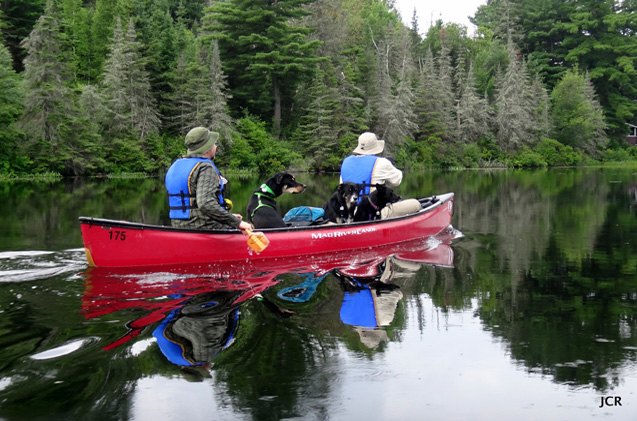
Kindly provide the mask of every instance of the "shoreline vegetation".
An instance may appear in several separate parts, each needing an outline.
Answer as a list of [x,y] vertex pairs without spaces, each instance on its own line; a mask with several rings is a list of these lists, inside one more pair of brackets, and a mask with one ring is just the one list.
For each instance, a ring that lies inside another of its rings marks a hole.
[[361,132],[372,131],[385,141],[387,154],[404,170],[475,168],[541,168],[596,165],[637,160],[637,147],[626,142],[629,127],[637,125],[637,3],[617,0],[490,0],[473,12],[472,21],[478,29],[470,36],[465,26],[438,20],[428,28],[418,28],[416,14],[408,28],[390,0],[281,0],[274,2],[231,0],[212,2],[205,0],[26,0],[0,3],[0,180],[20,178],[49,180],[59,176],[99,176],[132,178],[161,173],[184,152],[183,137],[194,126],[204,126],[220,133],[218,166],[239,176],[266,175],[285,169],[301,172],[327,173],[337,171],[343,158],[351,153]]
[[[124,180],[163,177],[163,174],[138,172],[136,173],[123,173],[83,176],[64,176],[58,173],[49,172],[38,174],[0,174],[0,183],[6,184],[16,182],[47,183],[55,183],[63,181],[65,178],[84,177],[92,179],[120,179]],[[636,160],[605,162],[589,162],[585,165],[567,165],[547,167],[543,166],[522,167],[508,166],[468,167],[452,167],[442,168],[438,167],[420,168],[416,170],[412,169],[405,169],[406,174],[413,171],[491,171],[495,170],[502,171],[513,171],[523,169],[528,170],[578,168],[601,168],[610,169],[617,168],[628,169],[633,168],[637,171],[637,158]],[[231,169],[223,172],[224,176],[233,179],[247,179],[255,177],[260,174],[256,171]],[[298,174],[311,174],[316,172],[304,170],[293,170]],[[327,174],[338,174],[338,172],[326,171]]]

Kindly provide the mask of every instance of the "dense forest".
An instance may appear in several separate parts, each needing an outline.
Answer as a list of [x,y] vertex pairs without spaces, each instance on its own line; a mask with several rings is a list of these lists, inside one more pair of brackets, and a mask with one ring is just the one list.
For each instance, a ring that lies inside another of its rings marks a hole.
[[636,158],[637,150],[626,143],[627,123],[637,123],[637,0],[490,0],[473,13],[474,35],[461,25],[439,21],[429,28],[419,28],[414,14],[411,27],[405,26],[390,0],[5,0],[0,3],[0,175],[45,173],[86,175],[160,171],[184,151],[183,136],[191,127],[206,126],[221,133],[220,163],[224,168],[265,173],[285,167],[311,171],[333,171],[353,148],[361,131],[372,130],[386,140],[387,151],[403,168],[448,167],[554,166]]

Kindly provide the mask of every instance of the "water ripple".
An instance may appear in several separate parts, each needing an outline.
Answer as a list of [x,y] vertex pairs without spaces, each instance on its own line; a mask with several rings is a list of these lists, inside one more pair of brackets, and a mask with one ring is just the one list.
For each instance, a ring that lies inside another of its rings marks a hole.
[[86,266],[85,254],[83,249],[71,249],[60,251],[16,251],[0,252],[0,282],[22,282],[47,279],[69,273],[74,273],[85,268]]
[[61,357],[72,353],[80,349],[87,344],[95,342],[100,338],[93,337],[89,337],[68,342],[62,345],[30,356],[31,359],[38,360],[47,360]]

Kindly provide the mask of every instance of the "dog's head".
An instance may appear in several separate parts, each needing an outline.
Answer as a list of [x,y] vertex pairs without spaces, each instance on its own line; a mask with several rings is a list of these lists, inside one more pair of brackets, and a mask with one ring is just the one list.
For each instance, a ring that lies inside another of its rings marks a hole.
[[376,190],[370,194],[370,198],[379,209],[381,209],[387,205],[387,204],[394,203],[401,200],[401,197],[396,194],[392,189],[388,187],[383,184],[377,184],[373,187],[376,187]]
[[359,189],[358,185],[350,182],[340,184],[337,188],[337,192],[339,200],[344,207],[349,208],[353,207],[357,203],[359,195]]
[[294,194],[303,192],[306,186],[304,184],[297,182],[292,174],[285,172],[280,172],[267,179],[264,183],[271,189],[275,196],[279,196],[284,193],[290,193]]

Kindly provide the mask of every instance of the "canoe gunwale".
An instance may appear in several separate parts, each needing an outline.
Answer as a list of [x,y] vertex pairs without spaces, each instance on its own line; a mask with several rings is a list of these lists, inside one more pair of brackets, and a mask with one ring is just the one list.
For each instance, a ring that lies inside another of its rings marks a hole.
[[[444,203],[453,198],[454,193],[447,193],[443,194],[419,199],[424,200],[435,197],[439,200],[416,213],[384,219],[379,220],[355,222],[343,224],[326,224],[278,228],[263,228],[257,230],[267,233],[277,233],[296,232],[310,230],[327,230],[337,228],[358,227],[366,225],[381,225],[398,221],[417,217],[422,214],[430,212]],[[222,235],[234,234],[243,235],[241,231],[237,230],[212,230],[184,228],[175,227],[164,225],[159,225],[101,218],[80,216],[79,218],[80,224],[104,226],[105,227],[125,227],[129,229],[145,230],[146,229],[185,233],[214,234],[224,234]]]

